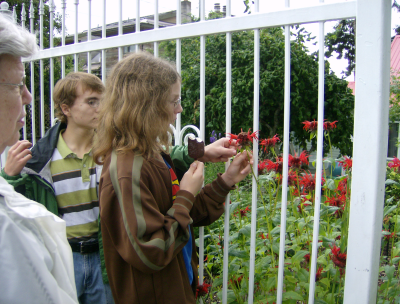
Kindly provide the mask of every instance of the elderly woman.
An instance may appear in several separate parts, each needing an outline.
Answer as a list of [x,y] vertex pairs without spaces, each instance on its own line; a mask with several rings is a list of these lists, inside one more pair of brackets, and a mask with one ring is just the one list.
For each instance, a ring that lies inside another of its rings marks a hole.
[[[43,206],[24,197],[16,192],[1,176],[0,178],[0,303],[77,303],[71,249],[66,238],[66,226],[64,221],[51,213]],[[0,14],[0,153],[4,153],[6,146],[14,145],[19,138],[19,130],[25,125],[24,118],[26,114],[23,106],[31,102],[32,97],[25,85],[25,69],[20,57],[29,57],[37,51],[36,37]]]

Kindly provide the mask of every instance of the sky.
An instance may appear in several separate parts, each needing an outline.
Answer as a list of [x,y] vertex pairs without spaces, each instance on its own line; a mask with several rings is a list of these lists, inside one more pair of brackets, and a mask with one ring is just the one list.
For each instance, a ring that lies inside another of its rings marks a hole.
[[[87,30],[88,26],[88,1],[84,0],[80,0],[78,10],[78,28],[79,32]],[[259,0],[259,12],[269,12],[285,8],[285,0]],[[102,26],[103,11],[102,4],[103,0],[92,0],[92,27]],[[73,34],[75,31],[75,5],[73,0],[67,0],[66,15],[67,13],[66,24],[68,34]],[[106,8],[106,23],[117,22],[119,17],[119,1],[115,0],[113,1],[107,1]],[[122,17],[123,20],[135,18],[136,14],[136,1],[132,0],[123,0],[122,3],[123,12]],[[346,69],[347,65],[347,59],[338,60],[334,54],[329,60],[332,69],[338,77],[342,77],[342,71]],[[140,15],[143,16],[154,14],[155,0],[140,0]],[[158,0],[158,9],[159,13],[176,10],[177,0]],[[245,8],[242,0],[231,0],[231,14],[237,16],[243,15]],[[319,4],[320,0],[290,0],[290,7],[297,8],[310,6]],[[205,0],[205,15],[207,16],[209,12],[214,10],[215,3],[220,3],[221,9],[226,4],[227,0]],[[393,29],[396,25],[400,25],[400,14],[396,9],[392,9],[392,20],[391,27],[392,31],[391,36],[395,35]],[[304,24],[304,28],[311,33],[318,38],[319,24]],[[191,0],[192,15],[199,16],[199,0]],[[325,22],[325,34],[333,31],[333,27],[337,21]],[[56,7],[56,11],[61,13],[61,0],[54,0]],[[318,50],[318,45],[309,44],[308,47],[311,53]],[[348,0],[325,0],[324,3],[331,3],[344,2]],[[354,80],[353,75],[346,78],[349,82]]]

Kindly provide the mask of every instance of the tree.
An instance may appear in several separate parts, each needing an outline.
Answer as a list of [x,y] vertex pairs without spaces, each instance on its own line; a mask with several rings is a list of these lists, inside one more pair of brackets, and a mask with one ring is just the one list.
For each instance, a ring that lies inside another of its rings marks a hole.
[[[260,29],[260,136],[264,138],[278,134],[282,136],[283,132],[284,98],[284,37],[282,28]],[[303,130],[303,121],[317,119],[318,79],[318,65],[316,56],[308,54],[301,38],[291,43],[291,116],[290,129],[292,133],[291,140],[305,148],[311,136]],[[232,32],[232,133],[238,133],[242,127],[245,132],[253,126],[254,51],[253,46],[254,36],[253,31]],[[217,133],[225,131],[226,65],[226,35],[208,35],[206,39],[206,77],[205,81],[206,93],[206,134],[210,134],[214,129]],[[347,81],[340,79],[333,74],[329,72],[329,63],[327,63],[325,81],[325,118],[331,121],[339,120],[337,131],[331,133],[332,144],[341,150],[343,154],[351,155],[352,144],[350,138],[353,127],[353,120],[352,113],[354,106],[354,98],[347,87]],[[182,39],[182,63],[181,67],[182,85],[182,101],[183,107],[182,124],[199,124],[200,68],[199,50],[200,46],[199,38]],[[159,47],[164,49],[163,55],[171,60],[175,60],[175,41],[163,42]],[[311,150],[316,150],[316,141],[314,137]],[[329,150],[327,146],[325,151]]]
[[[350,76],[355,68],[355,48],[356,26],[356,20],[352,19],[348,19],[339,21],[334,27],[334,32],[326,34],[326,39],[325,44],[328,50],[325,54],[327,58],[331,57],[333,52],[335,52],[338,54],[337,58],[340,59],[344,57],[348,61],[348,65],[345,72],[343,72],[346,76]],[[399,13],[400,11],[400,6],[397,2],[397,0],[393,0],[392,8],[396,8]],[[396,34],[400,34],[400,25],[397,25],[395,29]]]

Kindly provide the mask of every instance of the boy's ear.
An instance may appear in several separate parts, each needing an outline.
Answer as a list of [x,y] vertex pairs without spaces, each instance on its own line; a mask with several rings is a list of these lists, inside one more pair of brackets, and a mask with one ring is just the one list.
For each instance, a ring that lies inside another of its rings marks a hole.
[[61,109],[64,115],[66,115],[68,117],[70,113],[70,109],[68,105],[64,104],[61,104]]

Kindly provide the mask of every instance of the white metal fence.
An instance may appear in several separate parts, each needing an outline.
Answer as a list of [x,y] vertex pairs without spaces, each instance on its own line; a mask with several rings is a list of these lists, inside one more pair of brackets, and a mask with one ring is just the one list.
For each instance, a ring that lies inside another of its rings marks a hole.
[[[50,97],[54,82],[54,60],[61,57],[62,76],[65,76],[65,58],[69,55],[74,55],[74,69],[78,71],[80,53],[87,54],[87,72],[91,71],[93,52],[101,56],[102,80],[106,82],[106,51],[118,47],[118,58],[122,59],[124,47],[136,45],[154,44],[154,54],[158,56],[158,43],[167,40],[176,40],[176,62],[179,72],[181,64],[181,38],[200,37],[200,137],[205,140],[205,36],[213,34],[226,34],[226,133],[231,133],[231,32],[249,30],[254,30],[254,121],[253,130],[259,130],[259,62],[260,58],[259,29],[271,27],[285,26],[285,51],[284,124],[282,202],[277,299],[277,303],[282,303],[285,247],[289,141],[290,97],[290,25],[319,22],[318,134],[323,134],[324,107],[324,22],[337,19],[357,18],[356,57],[356,85],[353,158],[352,188],[344,303],[375,303],[379,268],[379,255],[383,209],[386,149],[387,145],[389,85],[390,32],[391,0],[362,0],[328,4],[316,0],[313,7],[291,9],[289,0],[285,0],[285,9],[267,13],[258,13],[259,0],[255,0],[252,14],[240,17],[231,17],[231,1],[227,0],[225,19],[205,20],[205,0],[200,0],[200,22],[183,24],[181,18],[181,0],[176,0],[176,26],[160,28],[158,17],[158,0],[154,0],[154,30],[141,31],[140,12],[140,1],[136,0],[136,32],[123,35],[122,0],[118,0],[119,10],[118,35],[106,38],[106,0],[101,1],[103,9],[103,21],[100,39],[92,40],[91,8],[92,0],[86,1],[89,7],[87,41],[78,42],[78,18],[79,0],[74,0],[76,24],[73,44],[66,45],[65,26],[66,0],[62,0],[62,33],[61,46],[55,47],[51,36],[49,49],[43,48],[43,20],[47,18],[54,19],[54,1],[50,0],[50,16],[45,16],[42,0],[39,8],[29,7],[30,32],[40,31],[40,52],[29,60],[31,67],[31,92],[33,96],[40,95],[40,136],[45,133],[44,104],[50,105],[51,123],[55,120],[52,100],[44,100],[44,79],[43,61],[50,58]],[[319,225],[319,208],[321,200],[321,174],[323,151],[323,136],[318,136],[314,226],[308,303],[314,303]],[[252,200],[249,286],[248,303],[253,303],[255,250],[257,215],[257,187],[253,177]],[[227,303],[228,275],[228,250],[224,250],[223,303]],[[204,230],[200,228],[200,284],[203,279]],[[40,92],[35,92],[33,64],[38,61],[40,66]],[[181,120],[178,116],[175,136],[177,145],[182,143]],[[225,235],[229,236],[229,196],[226,201],[225,222]],[[39,9],[40,19],[40,30],[33,27],[34,9]],[[32,141],[35,142],[35,114],[32,110]],[[258,143],[254,142],[254,164],[258,163]],[[21,17],[22,23],[25,27],[26,15],[24,7]],[[225,248],[229,248],[229,237],[223,239]]]

